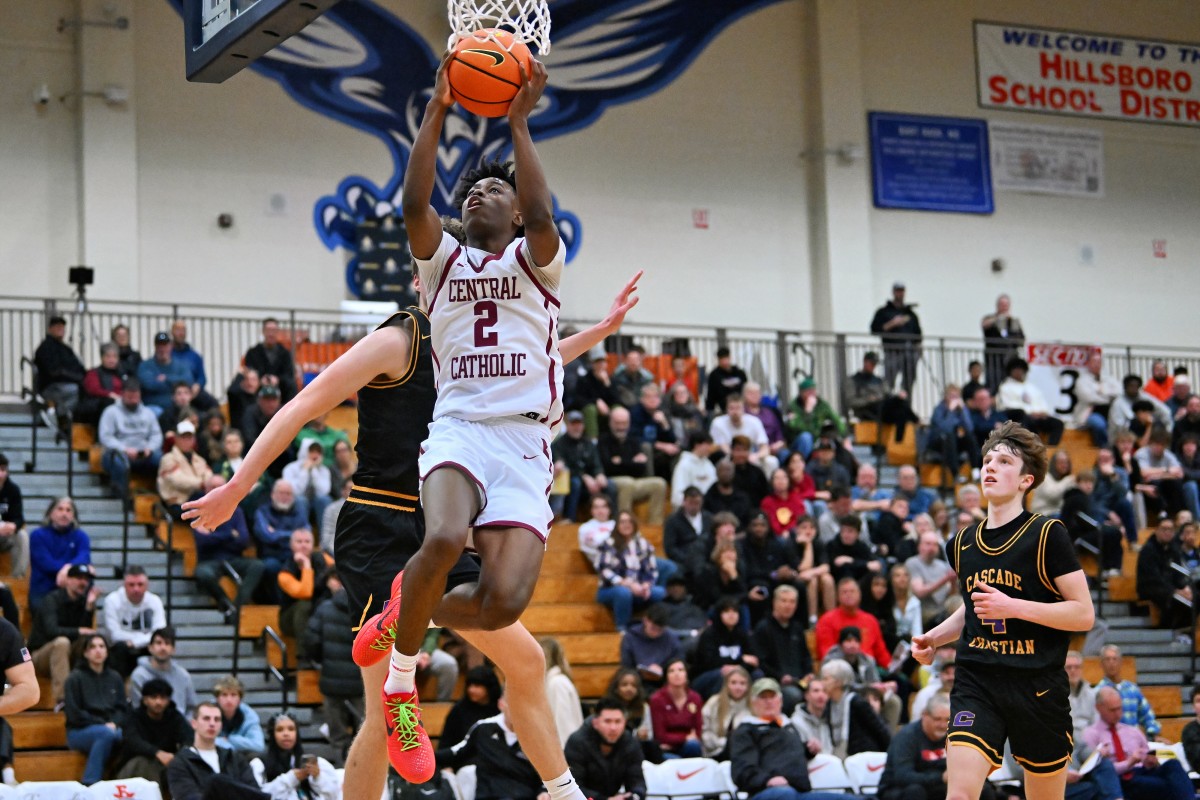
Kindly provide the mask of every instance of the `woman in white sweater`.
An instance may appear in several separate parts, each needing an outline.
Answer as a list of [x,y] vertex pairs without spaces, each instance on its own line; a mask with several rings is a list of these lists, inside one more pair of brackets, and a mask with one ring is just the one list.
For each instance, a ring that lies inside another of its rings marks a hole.
[[1033,513],[1054,517],[1058,516],[1062,509],[1064,496],[1067,491],[1077,486],[1070,457],[1066,450],[1060,448],[1053,455],[1044,480],[1032,494],[1030,509]]
[[580,697],[573,683],[571,670],[560,643],[551,636],[540,640],[545,657],[546,679],[546,693],[561,743],[565,745],[568,737],[582,726],[583,718]]

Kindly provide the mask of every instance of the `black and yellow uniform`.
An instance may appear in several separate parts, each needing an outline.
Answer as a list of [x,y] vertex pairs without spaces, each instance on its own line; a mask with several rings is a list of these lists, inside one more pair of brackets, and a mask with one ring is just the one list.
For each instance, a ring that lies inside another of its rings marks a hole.
[[1024,512],[1000,528],[987,529],[985,521],[961,531],[946,548],[957,573],[965,607],[965,619],[956,659],[958,669],[951,697],[952,716],[947,743],[974,747],[997,768],[1001,765],[1005,740],[1009,740],[1014,758],[1031,774],[1052,774],[1068,767],[1073,748],[1067,677],[1063,668],[1071,634],[1022,619],[979,619],[969,596],[981,582],[1015,598],[1044,603],[1063,601],[1054,580],[1081,569],[1070,538],[1061,521]]
[[[358,391],[359,434],[356,449],[358,464],[351,491],[338,517],[335,539],[338,572],[347,593],[348,602],[358,624],[379,612],[389,597],[392,580],[421,546],[424,534],[423,516],[419,507],[419,474],[417,465],[421,442],[426,438],[437,395],[429,335],[429,319],[422,310],[412,306],[396,313],[378,327],[410,326],[411,348],[408,372],[398,378],[380,376]],[[479,564],[473,557],[464,554],[448,574],[446,590],[478,580]]]

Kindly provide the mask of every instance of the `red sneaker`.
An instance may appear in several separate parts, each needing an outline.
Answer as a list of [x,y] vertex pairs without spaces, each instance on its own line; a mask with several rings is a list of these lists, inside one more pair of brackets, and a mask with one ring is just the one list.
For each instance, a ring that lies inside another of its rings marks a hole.
[[400,776],[410,783],[417,784],[426,782],[432,778],[436,770],[435,756],[429,739],[420,722],[421,711],[417,692],[388,694],[385,688],[382,692],[387,738],[388,760]]
[[391,588],[391,596],[381,611],[363,623],[356,635],[352,650],[352,657],[356,665],[364,668],[372,666],[387,657],[393,648],[399,612],[403,570],[394,577]]

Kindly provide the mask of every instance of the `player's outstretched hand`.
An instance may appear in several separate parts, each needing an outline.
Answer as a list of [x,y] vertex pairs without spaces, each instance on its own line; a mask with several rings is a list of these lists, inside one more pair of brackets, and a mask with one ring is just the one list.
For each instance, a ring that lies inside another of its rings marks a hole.
[[509,121],[526,120],[533,111],[544,90],[547,80],[547,73],[544,65],[536,59],[530,59],[531,70],[527,73],[523,64],[519,64],[522,77],[522,85],[510,104],[508,115]]
[[912,646],[911,656],[919,663],[928,666],[932,665],[934,654],[936,649],[934,640],[929,635],[914,635],[911,642]]
[[640,269],[624,286],[615,298],[607,316],[601,321],[600,326],[605,336],[613,334],[620,328],[627,313],[638,303],[640,298],[636,296],[637,284],[644,272]]
[[976,590],[970,594],[976,616],[983,620],[1006,619],[1014,616],[1012,605],[1012,598],[999,590],[980,581],[976,586]]
[[450,88],[447,71],[453,55],[453,51],[446,51],[443,55],[435,77],[432,100],[447,108],[453,105],[454,101]]
[[226,484],[213,489],[200,498],[185,503],[181,506],[184,511],[182,518],[190,523],[193,528],[212,531],[231,517],[241,498]]

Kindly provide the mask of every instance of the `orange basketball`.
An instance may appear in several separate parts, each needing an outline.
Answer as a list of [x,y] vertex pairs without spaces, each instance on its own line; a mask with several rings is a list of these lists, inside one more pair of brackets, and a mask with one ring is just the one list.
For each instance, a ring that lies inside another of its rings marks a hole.
[[[447,76],[454,99],[468,111],[483,117],[498,117],[506,115],[511,102],[522,84],[520,64],[524,65],[527,75],[531,70],[532,55],[527,46],[513,38],[512,34],[504,30],[486,29],[463,39],[455,46],[452,59],[447,68]],[[496,38],[483,38],[486,33]]]

